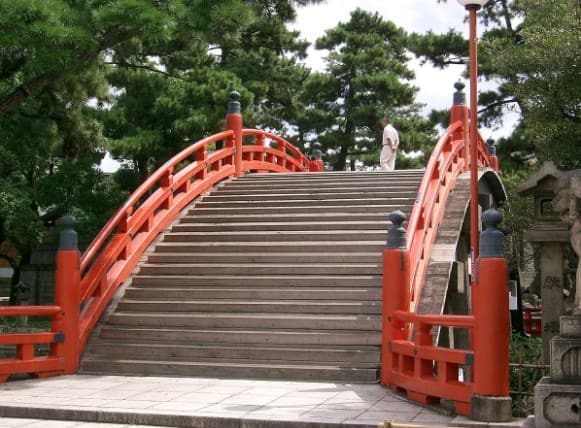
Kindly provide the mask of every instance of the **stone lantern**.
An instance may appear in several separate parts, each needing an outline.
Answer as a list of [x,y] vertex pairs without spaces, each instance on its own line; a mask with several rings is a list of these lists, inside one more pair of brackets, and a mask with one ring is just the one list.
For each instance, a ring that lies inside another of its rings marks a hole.
[[569,224],[562,222],[558,213],[554,210],[552,202],[557,193],[557,183],[562,174],[553,162],[545,162],[539,171],[530,176],[528,180],[518,186],[517,190],[521,196],[534,196],[534,216],[532,229],[524,233],[524,240],[540,248],[540,277],[542,305],[542,327],[543,359],[545,363],[549,362],[551,339],[559,333],[559,319],[564,311],[563,295],[564,277],[563,261],[564,257],[564,248],[569,242]]
[[[581,427],[581,170],[560,171],[551,163],[545,163],[540,170],[518,188],[521,195],[533,195],[535,199],[535,221],[533,230],[525,234],[525,239],[541,245],[541,273],[543,309],[543,353],[545,362],[550,362],[550,376],[543,377],[535,387],[535,412],[534,419],[536,428],[566,428]],[[578,259],[576,272],[575,303],[571,314],[563,315],[563,256],[562,251],[564,242],[569,242]],[[551,337],[550,343],[546,343],[547,337]],[[550,352],[545,349],[548,344]]]

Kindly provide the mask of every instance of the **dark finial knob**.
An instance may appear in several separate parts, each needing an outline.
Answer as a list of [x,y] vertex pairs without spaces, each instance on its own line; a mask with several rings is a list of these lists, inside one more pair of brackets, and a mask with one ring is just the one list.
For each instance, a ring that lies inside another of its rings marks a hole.
[[388,232],[387,241],[387,248],[406,248],[406,237],[405,239],[406,229],[401,225],[407,218],[406,214],[399,210],[397,210],[392,212],[388,215],[388,219],[392,222],[393,226]]
[[55,224],[58,226],[63,226],[63,227],[68,229],[72,228],[75,222],[75,220],[74,216],[68,214],[61,217],[57,219]]
[[397,227],[401,226],[402,224],[407,218],[406,214],[404,213],[400,210],[397,210],[392,212],[388,215],[388,219]]
[[482,221],[485,229],[491,227],[497,228],[497,226],[501,223],[503,219],[503,215],[500,211],[493,207],[483,212],[482,217]]
[[495,156],[496,154],[496,147],[492,138],[490,138],[486,140],[486,142],[488,149],[490,155]]
[[454,93],[453,100],[454,105],[465,105],[466,103],[466,96],[463,90],[465,88],[465,84],[461,81],[457,81],[454,85],[456,92]]
[[77,232],[72,228],[75,222],[75,218],[71,215],[65,215],[57,220],[56,223],[57,226],[62,226],[63,230],[60,232],[59,239],[59,250],[78,250],[77,236]]
[[323,154],[321,150],[321,145],[319,142],[315,142],[314,144],[313,142],[312,159],[315,160],[322,160],[323,156]]
[[230,100],[228,104],[228,113],[235,113],[239,114],[241,112],[240,103],[240,93],[236,91],[233,91],[229,93]]
[[497,226],[503,221],[503,216],[501,212],[493,207],[483,212],[482,217],[482,221],[484,226],[484,230],[480,236],[480,258],[487,258],[504,257],[504,236]]

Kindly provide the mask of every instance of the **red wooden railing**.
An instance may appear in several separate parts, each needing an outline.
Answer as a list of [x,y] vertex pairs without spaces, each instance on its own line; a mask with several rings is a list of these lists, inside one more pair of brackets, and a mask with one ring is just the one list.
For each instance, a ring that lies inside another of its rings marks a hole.
[[[65,362],[64,352],[63,321],[64,314],[60,306],[53,305],[49,306],[30,306],[0,307],[0,317],[18,317],[22,316],[35,317],[50,317],[51,331],[31,333],[8,333],[0,334],[0,346],[7,348],[4,352],[9,355],[8,349],[14,350],[14,355],[0,359],[0,382],[5,382],[10,374],[25,373],[37,373],[39,377],[44,375],[59,374],[63,373]],[[51,348],[50,353],[47,357],[38,355],[37,347],[48,344]],[[40,372],[37,371],[40,366],[42,368]]]
[[541,319],[542,307],[527,307],[523,309],[523,325],[525,333],[526,333],[532,336],[537,336],[537,337],[542,335],[542,317]]
[[[0,345],[16,346],[16,357],[0,359],[0,383],[16,373],[29,373],[40,376],[77,372],[80,358],[92,330],[121,283],[125,281],[138,262],[144,251],[161,231],[166,228],[189,203],[220,181],[252,171],[273,172],[305,172],[322,170],[322,162],[310,160],[288,141],[271,133],[256,129],[242,129],[242,119],[236,107],[237,100],[233,98],[234,108],[227,116],[227,130],[196,142],[169,160],[132,193],[128,200],[111,218],[80,257],[77,250],[58,250],[55,292],[56,305],[43,307],[32,306],[0,307],[0,317],[29,316],[52,316],[51,332],[16,334],[0,334]],[[49,356],[34,356],[35,345],[50,343]],[[217,143],[222,145],[223,149],[213,150]]]
[[[467,145],[467,123],[461,119],[452,123],[448,129],[439,140],[431,156],[419,189],[418,196],[409,219],[406,237],[412,265],[411,277],[409,293],[410,297],[410,311],[414,311],[421,292],[435,235],[444,215],[447,197],[455,185],[457,177],[462,173],[468,171],[470,163]],[[490,155],[482,137],[478,135],[478,167],[498,170],[498,163],[495,157]],[[455,105],[452,110],[452,118],[462,117],[467,118],[467,113],[461,113],[467,107],[460,105]]]
[[[429,161],[419,189],[418,197],[410,216],[406,233],[406,248],[387,249],[384,253],[383,339],[381,377],[382,384],[393,388],[405,390],[410,399],[423,403],[439,402],[442,398],[452,401],[458,413],[468,415],[471,411],[471,397],[479,392],[472,381],[473,373],[463,371],[468,366],[472,366],[475,359],[474,349],[466,350],[449,349],[435,346],[432,334],[433,328],[446,327],[473,330],[478,324],[475,315],[461,315],[417,314],[416,312],[437,230],[444,217],[446,200],[460,174],[469,170],[470,162],[468,147],[468,109],[464,104],[453,105],[451,113],[452,124],[438,142]],[[479,168],[499,169],[496,157],[490,156],[482,138],[478,136],[478,157],[476,161]],[[505,386],[500,381],[501,387],[493,391],[493,395],[503,395]],[[502,281],[502,269],[497,269],[497,273]],[[482,362],[478,368],[487,370]]]

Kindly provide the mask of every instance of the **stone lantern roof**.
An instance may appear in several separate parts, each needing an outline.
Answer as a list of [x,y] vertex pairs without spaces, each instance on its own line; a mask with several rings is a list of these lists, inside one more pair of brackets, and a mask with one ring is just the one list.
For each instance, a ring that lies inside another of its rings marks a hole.
[[520,184],[517,188],[518,193],[522,196],[534,195],[545,192],[556,196],[556,191],[555,184],[562,175],[562,171],[560,171],[552,161],[546,161],[538,171],[530,176],[526,181]]
[[569,226],[561,221],[559,214],[554,211],[552,202],[557,194],[558,190],[557,186],[559,179],[563,174],[551,160],[543,163],[542,167],[535,173],[517,187],[518,193],[522,196],[534,196],[534,221],[532,230],[525,232],[524,239],[530,242],[568,242],[569,238]]

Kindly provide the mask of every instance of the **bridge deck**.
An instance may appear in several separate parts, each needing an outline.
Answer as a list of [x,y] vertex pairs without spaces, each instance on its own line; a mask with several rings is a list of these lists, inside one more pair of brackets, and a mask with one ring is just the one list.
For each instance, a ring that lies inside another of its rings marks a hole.
[[[47,379],[10,382],[0,385],[0,427],[10,422],[7,418],[34,418],[107,423],[125,426],[129,424],[180,427],[198,426],[228,428],[232,427],[261,428],[268,426],[302,428],[376,428],[385,421],[425,425],[450,426],[467,420],[446,415],[441,408],[437,410],[414,404],[378,385],[354,385],[334,383],[311,383],[305,382],[232,380],[200,378],[137,377],[75,375]],[[22,426],[20,420],[14,420],[14,426]]]

